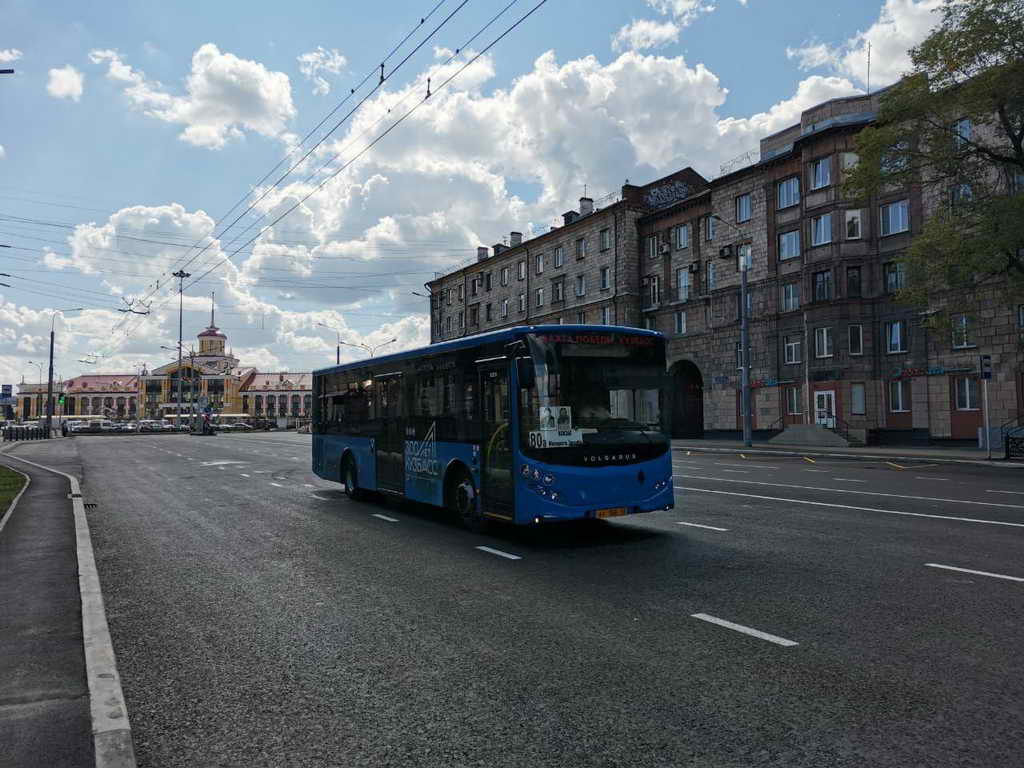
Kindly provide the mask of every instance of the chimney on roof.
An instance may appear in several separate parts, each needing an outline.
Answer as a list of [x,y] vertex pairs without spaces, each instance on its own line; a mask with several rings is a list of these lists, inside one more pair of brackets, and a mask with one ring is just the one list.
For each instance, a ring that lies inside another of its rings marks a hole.
[[477,260],[482,261],[487,259],[489,255],[489,251],[487,247],[481,246],[477,246]]
[[579,218],[579,214],[575,210],[571,210],[562,214],[564,226],[571,224]]
[[494,256],[498,256],[505,251],[507,251],[509,247],[503,243],[493,244],[492,248]]
[[579,200],[579,210],[580,216],[584,216],[592,214],[594,210],[593,199],[586,197],[581,197]]
[[510,234],[510,243],[511,247],[515,247],[521,245],[523,240],[523,236],[521,232],[512,231]]

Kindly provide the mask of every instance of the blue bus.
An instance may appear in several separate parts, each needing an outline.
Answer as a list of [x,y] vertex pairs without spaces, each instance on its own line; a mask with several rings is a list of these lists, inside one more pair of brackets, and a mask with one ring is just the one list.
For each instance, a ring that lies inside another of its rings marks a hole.
[[342,483],[349,498],[360,498],[374,491],[453,510],[474,531],[491,519],[521,525],[576,519],[607,518],[674,507],[665,368],[665,339],[660,333],[632,328],[582,325],[539,325],[515,327],[440,343],[423,348],[313,371],[312,469],[320,477]]

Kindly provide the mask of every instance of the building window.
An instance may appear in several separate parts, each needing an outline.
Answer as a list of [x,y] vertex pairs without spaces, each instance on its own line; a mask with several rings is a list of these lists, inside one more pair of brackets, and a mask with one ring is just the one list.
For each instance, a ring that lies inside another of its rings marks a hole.
[[472,325],[479,325],[479,306],[473,306],[469,308],[469,323]]
[[492,321],[492,304],[488,303],[485,307],[485,321],[489,322]]
[[586,319],[586,315],[585,311],[580,311],[576,313],[576,324],[585,324]]
[[735,201],[736,213],[736,222],[741,223],[750,220],[752,213],[751,195],[747,193],[737,197]]
[[459,285],[457,289],[458,295],[458,299],[460,302],[464,301],[465,296],[464,291],[464,285]]
[[446,304],[451,306],[453,302],[454,292],[452,288],[448,288],[446,295]]
[[978,385],[977,378],[966,376],[955,378],[956,410],[979,410]]
[[779,260],[786,260],[800,256],[800,230],[794,230],[789,232],[781,233],[778,237],[779,244],[778,248],[779,256]]
[[816,160],[811,163],[811,189],[814,190],[823,188],[830,185],[830,180],[831,158],[827,157]]
[[458,312],[458,327],[463,330],[465,326],[465,316],[463,311]]
[[474,297],[478,295],[480,282],[480,275],[475,275],[470,278],[470,295]]
[[520,260],[517,264],[517,276],[519,280],[525,280],[526,276],[526,260]]
[[611,234],[610,229],[601,229],[599,235],[600,249],[603,251],[611,248]]
[[539,307],[544,305],[544,289],[539,287],[536,291],[536,295],[535,306]]
[[554,250],[554,264],[555,268],[559,268],[563,266],[564,260],[564,250],[562,246],[557,246]]
[[540,275],[544,272],[544,268],[545,264],[544,259],[544,253],[538,253],[535,260],[536,274]]
[[575,279],[575,295],[578,297],[582,297],[586,295],[586,275],[577,275]]
[[[741,310],[741,293],[736,293],[734,301],[735,311],[737,320],[742,319]],[[752,314],[752,304],[753,292],[749,290],[746,295],[746,310],[748,319]]]
[[890,262],[883,265],[883,271],[885,282],[885,289],[887,293],[894,294],[901,290],[904,286],[905,273],[903,264],[898,262]]
[[785,312],[796,310],[800,307],[800,283],[789,283],[781,286],[781,295],[782,311]]
[[519,313],[522,313],[526,311],[526,294],[521,292],[518,296]]
[[705,220],[706,224],[705,229],[705,239],[709,241],[713,241],[715,237],[717,221],[712,216],[708,216]]
[[861,210],[845,210],[846,239],[852,240],[861,238]]
[[706,286],[708,291],[714,290],[716,287],[716,264],[712,261],[708,261],[706,264]]
[[552,295],[552,303],[564,301],[564,280],[560,280],[553,282],[552,287],[553,292]]
[[1024,328],[1024,304],[1020,304],[1018,307],[1018,328]]
[[[605,306],[600,309],[600,323],[603,325],[613,325],[614,321],[613,308],[609,306]],[[580,313],[580,317],[583,318],[584,313]]]
[[674,314],[674,321],[675,333],[680,335],[685,334],[687,330],[686,319],[686,312],[683,310],[677,310]]
[[684,249],[689,247],[689,226],[685,224],[674,226],[673,232],[675,247],[678,249]]
[[501,311],[501,318],[507,318],[509,313],[509,299],[506,298],[502,300]]
[[689,298],[690,288],[690,273],[688,268],[676,269],[677,300],[686,302]]
[[445,317],[445,332],[449,335],[452,331],[452,316]]
[[950,206],[954,210],[973,200],[973,190],[970,184],[966,183],[958,183],[951,186],[949,192]]
[[859,157],[856,153],[850,152],[842,152],[840,155],[840,164],[842,171],[850,170],[856,167],[859,162]]
[[858,266],[854,267],[848,267],[846,271],[846,293],[847,297],[855,298],[861,296],[861,267]]
[[601,290],[608,290],[610,287],[610,267],[601,267],[600,274],[600,286]]
[[739,245],[737,249],[737,271],[750,270],[752,267],[752,245],[748,243],[747,244]]
[[972,136],[972,123],[970,119],[965,117],[958,120],[952,124],[951,129],[953,136],[953,145],[955,151],[961,151],[967,148]]
[[907,352],[907,321],[902,320],[885,323],[887,353],[892,354]]
[[575,252],[577,260],[583,260],[586,256],[586,238],[580,238],[575,241]]
[[909,231],[909,200],[902,200],[889,204],[880,206],[880,230],[882,237]]
[[502,267],[500,275],[500,282],[503,287],[509,284],[510,268],[506,266]]
[[486,291],[492,291],[492,273],[489,271],[484,274],[484,287]]
[[968,315],[964,314],[957,314],[952,316],[952,346],[959,349],[966,348],[970,348],[975,346],[970,331],[970,323]]
[[802,362],[802,334],[792,334],[784,336],[784,362],[787,364],[797,364]]
[[849,354],[856,356],[863,354],[863,327],[859,324],[848,325]]
[[644,328],[648,330],[657,330],[656,325],[656,317],[652,315],[646,316],[643,319]]
[[645,278],[646,287],[645,306],[652,307],[658,306],[660,302],[660,279],[658,275],[652,275]]
[[743,367],[743,351],[741,342],[735,342],[736,365],[738,370],[742,371]]
[[798,415],[802,414],[800,391],[799,387],[788,387],[786,390],[787,415]]
[[833,293],[832,274],[831,269],[813,273],[814,287],[814,301],[830,301],[833,297]]
[[833,353],[832,327],[822,327],[815,329],[815,357],[822,358],[832,357]]
[[811,219],[811,232],[812,246],[817,246],[827,244],[832,241],[832,235],[831,214],[824,214]]
[[903,380],[892,380],[889,385],[889,406],[891,412],[910,412],[910,402],[909,381]]
[[656,234],[645,237],[645,248],[646,254],[649,259],[653,259],[657,257],[658,253],[658,243]]
[[777,209],[783,209],[799,204],[800,200],[800,186],[799,177],[793,177],[778,183],[777,189]]
[[866,405],[865,398],[866,392],[864,383],[851,383],[851,415],[865,415],[866,411]]

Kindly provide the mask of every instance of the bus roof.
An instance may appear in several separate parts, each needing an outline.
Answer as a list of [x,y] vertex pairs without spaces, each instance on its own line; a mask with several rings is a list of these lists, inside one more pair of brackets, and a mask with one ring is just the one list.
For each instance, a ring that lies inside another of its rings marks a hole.
[[472,335],[392,354],[314,370],[313,374],[318,375],[378,364],[404,360],[426,354],[440,354],[481,345],[506,339],[511,341],[530,333],[564,333],[568,332],[585,333],[614,333],[657,337],[664,338],[660,332],[632,327],[582,324],[543,324],[539,325],[518,326]]

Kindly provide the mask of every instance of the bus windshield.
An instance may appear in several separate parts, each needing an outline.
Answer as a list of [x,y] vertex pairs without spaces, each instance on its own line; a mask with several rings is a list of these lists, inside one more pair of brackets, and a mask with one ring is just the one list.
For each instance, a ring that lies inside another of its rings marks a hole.
[[597,332],[531,334],[527,339],[529,358],[520,381],[519,414],[522,451],[537,459],[551,463],[596,465],[646,460],[667,451],[663,340],[658,337]]

